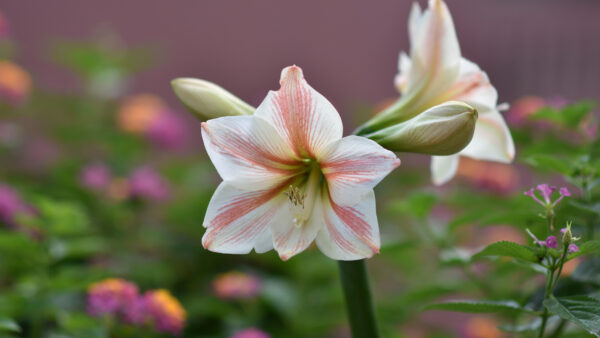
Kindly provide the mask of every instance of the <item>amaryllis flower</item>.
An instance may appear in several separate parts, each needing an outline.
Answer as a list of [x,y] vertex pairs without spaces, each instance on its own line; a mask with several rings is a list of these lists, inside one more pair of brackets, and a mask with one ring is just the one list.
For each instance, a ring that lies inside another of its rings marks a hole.
[[507,126],[497,107],[497,91],[491,84],[487,75],[474,63],[462,57],[452,18],[446,4],[440,0],[430,0],[428,9],[422,11],[418,4],[414,3],[409,19],[409,36],[411,44],[410,57],[402,52],[399,59],[399,72],[394,83],[403,96],[393,106],[372,120],[371,125],[387,125],[406,121],[448,101],[461,101],[477,110],[478,116],[473,136],[467,146],[457,154],[446,156],[434,156],[431,163],[432,179],[435,184],[442,184],[450,180],[457,172],[460,155],[480,160],[486,160],[507,163],[512,161],[515,152],[513,141]]
[[338,260],[354,260],[369,257],[379,251],[380,242],[373,187],[401,162],[396,156],[373,141],[357,136],[342,137],[343,128],[340,116],[329,101],[307,84],[299,67],[291,66],[281,71],[280,90],[270,92],[252,116],[228,116],[210,120],[202,124],[202,135],[208,154],[223,180],[211,200],[203,224],[207,229],[202,241],[205,248],[215,252],[239,254],[247,253],[254,249],[258,252],[265,252],[274,248],[284,261],[305,249],[314,241],[325,255]]

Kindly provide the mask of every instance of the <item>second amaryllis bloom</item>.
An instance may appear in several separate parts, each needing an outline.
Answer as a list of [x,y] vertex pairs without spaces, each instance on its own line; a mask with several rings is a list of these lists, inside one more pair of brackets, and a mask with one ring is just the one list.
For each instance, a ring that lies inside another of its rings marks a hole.
[[274,248],[285,261],[305,249],[314,241],[324,254],[336,260],[355,260],[370,257],[379,251],[380,239],[375,207],[374,186],[400,164],[400,160],[391,152],[371,140],[356,136],[342,137],[343,129],[339,114],[329,101],[307,84],[299,67],[291,66],[282,71],[279,90],[270,92],[253,115],[216,118],[202,124],[202,135],[208,154],[223,180],[211,200],[203,224],[207,229],[203,239],[203,246],[212,251],[224,253],[243,254],[251,251],[264,252]]

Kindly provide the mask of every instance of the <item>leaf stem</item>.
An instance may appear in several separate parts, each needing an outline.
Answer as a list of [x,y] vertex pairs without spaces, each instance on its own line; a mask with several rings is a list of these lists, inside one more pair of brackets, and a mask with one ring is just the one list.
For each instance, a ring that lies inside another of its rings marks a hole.
[[[564,244],[563,253],[559,260],[558,271],[556,275],[554,274],[557,268],[556,262],[554,260],[550,266],[550,268],[547,272],[547,279],[544,298],[544,301],[549,298],[553,293],[555,287],[560,276],[562,272],[563,268],[568,252],[568,246]],[[549,314],[547,309],[544,305],[544,309],[542,315],[542,321],[539,333],[537,338],[541,338],[543,337]]]
[[366,267],[365,260],[357,260],[355,261],[338,261],[338,263],[347,312],[349,320],[353,338],[377,338],[379,337],[371,295]]

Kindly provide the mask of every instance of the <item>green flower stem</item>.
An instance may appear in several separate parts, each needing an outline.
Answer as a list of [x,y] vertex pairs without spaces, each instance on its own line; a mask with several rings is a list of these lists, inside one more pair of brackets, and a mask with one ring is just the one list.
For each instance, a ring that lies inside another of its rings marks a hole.
[[356,261],[338,261],[338,263],[347,312],[351,328],[353,338],[377,338],[379,337],[371,295],[366,267],[365,260],[358,260]]
[[[559,265],[557,266],[554,260],[550,266],[547,273],[547,279],[544,298],[544,301],[550,297],[553,293],[554,289],[561,274],[568,254],[568,246],[564,244],[563,253],[560,258]],[[539,333],[537,338],[542,338],[545,330],[549,314],[547,309],[544,305],[544,309],[542,315],[542,321]],[[554,275],[558,266],[558,273]]]

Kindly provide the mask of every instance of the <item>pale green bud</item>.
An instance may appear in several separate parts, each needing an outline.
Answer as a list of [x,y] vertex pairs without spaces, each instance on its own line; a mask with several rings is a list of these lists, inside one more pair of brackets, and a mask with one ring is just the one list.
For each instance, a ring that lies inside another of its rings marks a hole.
[[189,78],[177,78],[171,82],[172,87],[176,95],[186,108],[198,118],[203,121],[215,118],[226,116],[248,115],[253,114],[255,108],[246,103],[223,88],[211,82],[199,79]]
[[376,132],[364,136],[370,138],[391,151],[410,152],[434,155],[451,155],[460,151],[469,144],[472,139],[478,114],[477,110],[463,102],[449,101],[433,107],[406,121],[388,127]]

